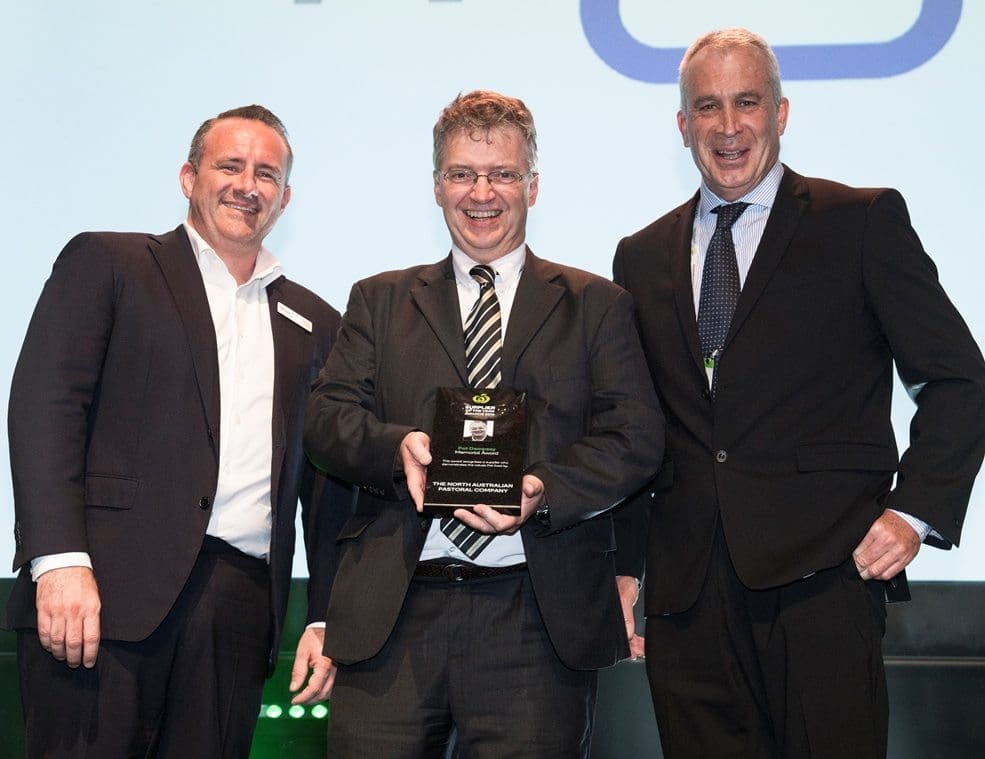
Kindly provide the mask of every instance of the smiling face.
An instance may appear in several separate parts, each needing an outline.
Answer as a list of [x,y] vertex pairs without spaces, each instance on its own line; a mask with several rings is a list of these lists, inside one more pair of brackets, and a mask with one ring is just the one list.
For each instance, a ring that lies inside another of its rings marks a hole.
[[189,200],[189,221],[221,258],[257,256],[264,238],[290,200],[290,188],[286,182],[288,159],[288,148],[282,137],[272,128],[257,120],[240,118],[219,119],[205,135],[198,168],[186,162],[180,170],[180,180],[183,192]]
[[735,201],[755,187],[776,163],[779,157],[780,137],[785,129],[789,106],[785,97],[776,105],[769,81],[767,65],[761,53],[750,47],[717,48],[706,47],[695,54],[688,65],[684,82],[684,109],[677,116],[678,126],[708,189],[726,201]]
[[[445,144],[440,167],[436,169],[434,190],[437,203],[441,208],[454,244],[477,263],[490,263],[518,248],[524,242],[527,209],[535,204],[538,190],[538,176],[527,176],[530,170],[525,142],[517,129],[511,128],[495,128],[470,134],[462,130],[449,136]],[[441,176],[451,169],[468,169],[482,175],[495,170],[510,170],[525,176],[520,181],[507,185],[491,185],[486,177],[480,177],[472,186],[453,184]]]

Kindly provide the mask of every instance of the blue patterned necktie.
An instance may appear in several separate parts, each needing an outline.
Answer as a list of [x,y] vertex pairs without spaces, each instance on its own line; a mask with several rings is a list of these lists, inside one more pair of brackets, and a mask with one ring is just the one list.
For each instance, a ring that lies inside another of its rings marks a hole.
[[711,212],[717,214],[716,226],[705,255],[701,286],[697,321],[700,344],[706,367],[713,369],[711,393],[714,398],[717,387],[717,366],[721,356],[740,290],[740,282],[732,231],[732,226],[749,204],[744,202],[717,206]]
[[[480,293],[466,319],[464,332],[467,370],[470,388],[495,388],[501,383],[502,331],[501,312],[494,285],[495,273],[489,266],[480,265],[472,268],[469,273],[479,283]],[[468,558],[473,559],[487,546],[494,536],[476,531],[451,516],[440,519],[440,529]]]

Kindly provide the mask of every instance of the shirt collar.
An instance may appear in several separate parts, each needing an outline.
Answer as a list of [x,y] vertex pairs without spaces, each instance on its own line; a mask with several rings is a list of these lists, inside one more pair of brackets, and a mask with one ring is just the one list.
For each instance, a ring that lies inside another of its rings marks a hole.
[[[273,254],[266,247],[262,246],[256,260],[252,277],[242,286],[246,286],[259,281],[264,288],[283,273],[283,267]],[[184,226],[200,269],[204,272],[216,262],[222,265],[224,271],[228,274],[228,270],[225,264],[215,251],[188,221],[184,221]]]
[[770,210],[775,199],[783,173],[783,164],[778,160],[770,170],[758,184],[747,193],[735,201],[726,201],[720,198],[709,189],[702,180],[700,188],[700,199],[698,213],[699,218],[704,219],[715,207],[732,202],[744,202],[763,207]]
[[[501,283],[508,284],[519,278],[525,265],[526,253],[526,246],[523,242],[518,248],[488,264],[494,271]],[[477,287],[477,283],[470,274],[470,270],[479,263],[471,258],[458,247],[453,245],[451,252],[455,277],[459,284]]]

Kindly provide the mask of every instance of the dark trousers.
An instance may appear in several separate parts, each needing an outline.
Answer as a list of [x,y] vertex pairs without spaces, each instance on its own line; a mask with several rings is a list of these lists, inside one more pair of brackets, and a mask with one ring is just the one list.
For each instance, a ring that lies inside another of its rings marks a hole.
[[379,654],[365,662],[340,667],[331,700],[328,755],[337,759],[444,759],[454,732],[454,756],[463,759],[570,759],[588,756],[597,685],[597,671],[574,671],[561,664],[546,633],[527,573],[460,582],[416,577],[411,586],[393,633]]
[[18,631],[18,659],[25,724],[26,755],[30,759],[137,759],[206,759],[248,757],[266,674],[270,633],[269,582],[266,563],[231,550],[227,553],[203,550],[174,607],[152,636],[141,642],[101,641],[96,667],[71,669],[42,649],[35,630]]
[[646,665],[664,756],[668,759],[885,759],[887,749],[888,699],[880,645],[885,626],[885,604],[858,575],[852,561],[780,588],[758,591],[748,589],[738,580],[719,530],[704,585],[695,606],[681,614],[646,618]]

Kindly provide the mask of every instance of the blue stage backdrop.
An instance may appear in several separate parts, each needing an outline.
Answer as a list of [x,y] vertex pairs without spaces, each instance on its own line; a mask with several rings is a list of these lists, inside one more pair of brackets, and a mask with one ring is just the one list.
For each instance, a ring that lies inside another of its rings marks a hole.
[[[4,396],[30,313],[56,254],[74,233],[87,229],[166,231],[184,219],[185,205],[176,177],[192,134],[204,117],[252,101],[267,105],[287,122],[296,156],[292,202],[268,242],[293,276],[343,310],[351,283],[378,271],[438,259],[448,250],[448,238],[432,196],[430,130],[439,110],[460,91],[487,87],[523,98],[535,113],[541,144],[541,193],[530,217],[528,242],[538,254],[608,275],[616,242],[684,200],[697,187],[697,173],[675,127],[677,62],[690,39],[709,29],[742,24],[760,32],[777,47],[792,109],[781,157],[799,172],[859,185],[892,185],[903,191],[923,242],[939,266],[941,279],[981,342],[985,339],[984,263],[976,204],[985,167],[980,138],[985,108],[978,92],[985,77],[985,3],[956,0],[764,0],[739,6],[719,0],[687,5],[653,0],[165,0],[152,3],[125,0],[5,0],[0,7],[0,87],[4,111],[0,131],[7,169],[0,190],[6,239],[2,254],[6,281],[0,338],[0,392]],[[911,572],[918,579],[985,580],[985,489],[979,485],[960,552],[922,551]],[[4,445],[0,489],[0,553],[6,562],[13,553],[11,492]],[[905,446],[911,403],[901,389],[897,397],[898,439]]]

